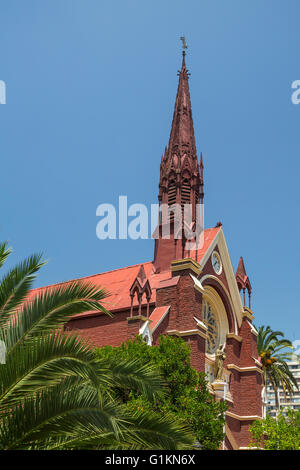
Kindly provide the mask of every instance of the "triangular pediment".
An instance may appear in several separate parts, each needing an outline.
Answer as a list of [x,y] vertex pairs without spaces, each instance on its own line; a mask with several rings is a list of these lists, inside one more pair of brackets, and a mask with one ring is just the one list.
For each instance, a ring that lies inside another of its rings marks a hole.
[[241,326],[244,311],[238,287],[229,252],[222,227],[221,227],[217,234],[200,261],[201,268],[204,269],[210,259],[217,246],[222,263],[222,271],[223,269],[228,285],[228,289],[224,284],[219,276],[212,269],[204,274],[200,273],[198,277],[201,284],[206,279],[209,277],[214,279],[222,286],[226,293],[231,304],[238,326]]

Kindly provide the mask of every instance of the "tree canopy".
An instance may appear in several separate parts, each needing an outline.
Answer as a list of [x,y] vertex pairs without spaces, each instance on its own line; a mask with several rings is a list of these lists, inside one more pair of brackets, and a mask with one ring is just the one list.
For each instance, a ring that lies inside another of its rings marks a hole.
[[190,348],[181,337],[161,336],[158,345],[150,347],[139,337],[132,341],[126,341],[118,347],[107,346],[95,349],[98,359],[108,359],[116,364],[121,361],[138,359],[156,368],[162,374],[165,384],[165,392],[157,396],[155,400],[151,402],[139,393],[127,387],[118,387],[115,391],[116,396],[121,399],[131,411],[137,411],[147,410],[159,415],[164,414],[173,416],[178,423],[186,424],[191,428],[196,442],[204,449],[218,449],[224,437],[223,430],[227,405],[223,402],[217,402],[208,391],[206,378],[204,373],[199,373],[191,366],[190,353]]
[[251,447],[259,448],[263,448],[266,450],[300,450],[300,410],[297,411],[289,409],[286,415],[279,413],[276,419],[268,416],[262,421],[256,421],[250,428],[252,438],[251,441]]

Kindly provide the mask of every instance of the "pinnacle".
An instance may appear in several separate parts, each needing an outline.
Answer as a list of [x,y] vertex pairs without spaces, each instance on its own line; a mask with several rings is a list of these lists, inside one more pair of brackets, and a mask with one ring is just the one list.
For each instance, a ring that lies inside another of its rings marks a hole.
[[246,272],[243,260],[243,258],[241,255],[239,262],[236,274],[238,275],[238,274],[242,276],[242,277],[246,276]]
[[137,278],[140,282],[140,283],[142,286],[146,278],[146,276],[143,264],[140,267],[137,277]]

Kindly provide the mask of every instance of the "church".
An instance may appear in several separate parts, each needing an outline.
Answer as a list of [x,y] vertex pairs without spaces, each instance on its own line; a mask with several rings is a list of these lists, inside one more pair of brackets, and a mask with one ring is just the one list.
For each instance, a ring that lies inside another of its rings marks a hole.
[[[206,372],[209,391],[218,400],[227,400],[225,449],[246,449],[250,442],[249,426],[253,421],[262,417],[262,371],[257,352],[257,332],[252,323],[254,318],[251,309],[251,286],[242,257],[235,273],[233,269],[222,225],[220,221],[215,227],[203,229],[201,244],[191,248],[186,237],[176,238],[175,217],[169,210],[170,237],[162,236],[164,220],[159,219],[152,262],[141,260],[140,264],[94,275],[81,279],[107,289],[110,293],[108,300],[112,317],[99,313],[79,314],[70,321],[69,328],[88,338],[96,346],[110,345],[115,346],[140,334],[150,347],[158,342],[160,335],[171,335],[182,338],[190,345],[192,366],[200,372]],[[165,205],[171,209],[176,204],[182,207],[188,203],[192,209],[192,221],[194,225],[198,206],[203,203],[204,194],[203,159],[201,154],[199,163],[196,149],[189,88],[189,75],[185,61],[184,50],[169,141],[160,163],[160,178],[158,192],[159,205]]]

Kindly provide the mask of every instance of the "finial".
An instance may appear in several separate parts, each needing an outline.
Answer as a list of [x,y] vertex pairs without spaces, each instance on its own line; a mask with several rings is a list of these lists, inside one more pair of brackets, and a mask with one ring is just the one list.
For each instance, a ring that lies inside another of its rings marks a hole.
[[186,43],[186,41],[185,36],[181,36],[180,39],[182,42],[182,50],[183,48],[182,53],[184,57],[186,53],[185,49],[189,48],[188,47]]

